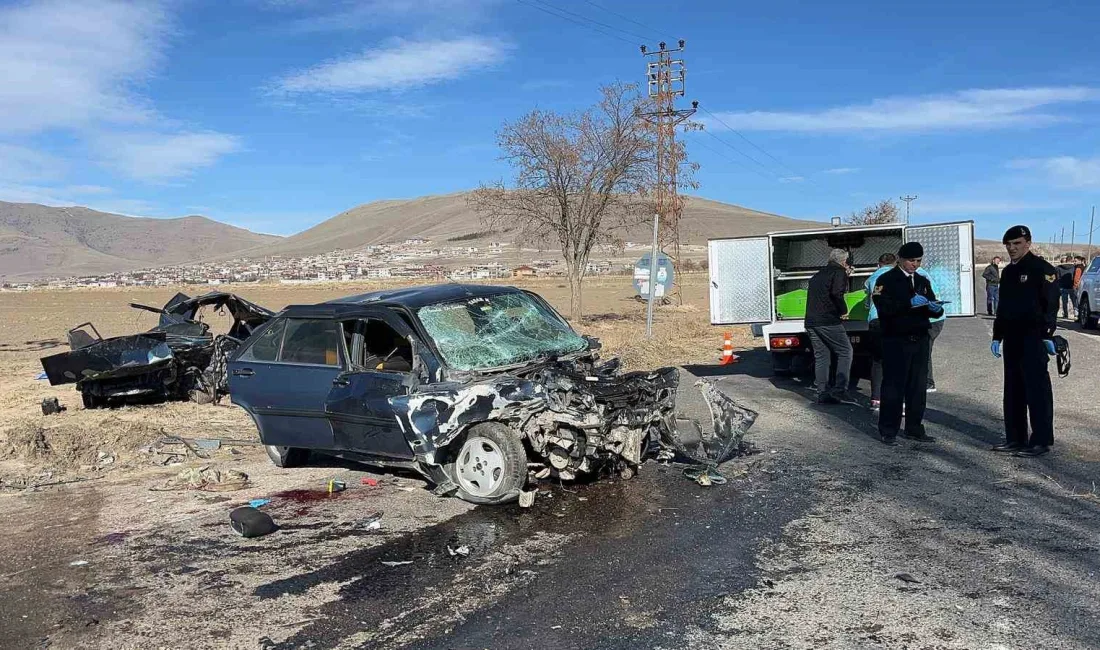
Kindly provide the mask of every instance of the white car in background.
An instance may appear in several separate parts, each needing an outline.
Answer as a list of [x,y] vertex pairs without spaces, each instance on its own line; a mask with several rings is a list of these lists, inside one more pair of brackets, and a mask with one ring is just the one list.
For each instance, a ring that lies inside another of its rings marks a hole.
[[1083,329],[1096,329],[1100,318],[1100,256],[1096,256],[1091,262],[1082,275],[1079,293],[1078,321]]

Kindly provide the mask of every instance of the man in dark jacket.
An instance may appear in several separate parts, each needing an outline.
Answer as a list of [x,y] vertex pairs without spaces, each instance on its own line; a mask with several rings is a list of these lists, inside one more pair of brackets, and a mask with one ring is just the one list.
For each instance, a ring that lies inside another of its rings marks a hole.
[[[815,356],[815,384],[818,404],[856,403],[848,392],[849,376],[853,358],[853,347],[842,324],[842,319],[848,312],[845,295],[848,289],[848,253],[840,248],[831,251],[828,265],[809,280],[805,323]],[[830,381],[829,373],[833,355],[837,356],[835,377]]]
[[1070,304],[1074,308],[1072,317],[1076,319],[1076,312],[1078,307],[1077,295],[1074,289],[1074,282],[1076,271],[1076,266],[1072,258],[1067,257],[1062,264],[1056,267],[1058,278],[1058,285],[1060,294],[1062,310],[1062,317],[1069,320],[1071,317],[1069,310]]
[[930,318],[942,315],[943,307],[937,303],[929,280],[917,273],[923,259],[923,246],[917,242],[908,242],[899,249],[897,267],[879,277],[873,291],[873,300],[877,308],[883,336],[883,380],[879,430],[882,443],[895,445],[904,410],[905,419],[904,436],[922,442],[933,442],[933,438],[925,433],[922,422],[927,398],[927,381],[930,344]]
[[[1053,397],[1048,368],[1049,356],[1056,353],[1052,338],[1056,329],[1059,291],[1057,269],[1031,252],[1031,232],[1026,226],[1015,226],[1006,232],[1003,239],[1011,262],[1002,275],[1002,299],[993,327],[991,350],[994,356],[1004,358],[1004,389],[1003,400],[1006,443],[993,447],[994,451],[1013,452],[1018,456],[1028,457],[1046,454],[1053,443]],[[1029,419],[1031,427],[1030,438],[1028,434]]]
[[986,285],[987,309],[987,315],[992,316],[996,315],[999,300],[1000,268],[1001,258],[998,256],[993,258],[991,263],[984,270],[982,276]]

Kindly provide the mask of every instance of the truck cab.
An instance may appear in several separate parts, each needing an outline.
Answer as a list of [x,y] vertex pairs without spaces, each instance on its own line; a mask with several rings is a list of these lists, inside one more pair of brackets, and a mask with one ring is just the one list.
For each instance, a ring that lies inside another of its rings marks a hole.
[[903,243],[916,240],[924,246],[923,268],[928,272],[942,300],[951,301],[945,306],[948,316],[974,316],[975,259],[973,221],[917,226],[898,224],[847,226],[771,233],[754,237],[712,239],[708,241],[711,323],[715,325],[750,324],[754,335],[763,338],[776,374],[791,374],[812,368],[812,350],[804,323],[806,290],[811,277],[827,263],[831,248],[847,250],[854,270],[850,277],[847,298],[850,313],[843,323],[857,353],[852,378],[869,375],[869,351],[866,341],[868,306],[863,285],[878,267],[878,257],[886,252],[896,253]]

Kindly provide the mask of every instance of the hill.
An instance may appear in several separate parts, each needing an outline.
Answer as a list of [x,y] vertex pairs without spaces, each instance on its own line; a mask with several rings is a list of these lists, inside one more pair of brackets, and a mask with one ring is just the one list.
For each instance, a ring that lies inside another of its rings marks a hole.
[[[440,244],[462,241],[473,244],[493,240],[511,240],[509,234],[487,232],[476,214],[466,206],[467,192],[405,200],[385,200],[360,205],[302,232],[279,241],[242,254],[250,257],[269,255],[300,256],[319,254],[338,249],[357,249],[368,245],[398,242],[419,236]],[[683,215],[682,228],[683,244],[702,244],[709,238],[761,234],[769,231],[822,226],[819,222],[803,221],[701,198],[687,197]],[[651,236],[649,226],[644,225],[626,233],[626,241],[647,242]]]
[[100,274],[154,266],[164,266],[212,258],[278,241],[280,237],[259,234],[198,216],[169,219],[138,218],[100,212],[81,207],[53,207],[36,204],[0,202],[0,277],[11,279]]

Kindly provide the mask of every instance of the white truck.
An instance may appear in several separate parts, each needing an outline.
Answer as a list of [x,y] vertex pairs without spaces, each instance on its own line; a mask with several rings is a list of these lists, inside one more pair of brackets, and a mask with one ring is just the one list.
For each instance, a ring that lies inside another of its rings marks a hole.
[[[907,241],[919,241],[924,247],[923,268],[929,273],[941,299],[950,301],[945,307],[948,316],[973,316],[975,312],[975,258],[973,221],[929,225],[890,224],[865,226],[837,226],[818,229],[770,233],[764,236],[712,239],[708,241],[711,323],[715,325],[750,324],[755,336],[763,338],[776,374],[789,374],[812,369],[812,351],[802,315],[781,314],[776,299],[807,288],[809,279],[827,263],[830,250],[836,248],[848,250],[854,270],[850,277],[850,292],[861,291],[866,280],[877,268],[879,255],[889,252],[895,253]],[[844,325],[855,347],[856,359],[852,374],[853,379],[869,376],[869,352],[863,339],[868,327],[865,317],[845,319]]]

